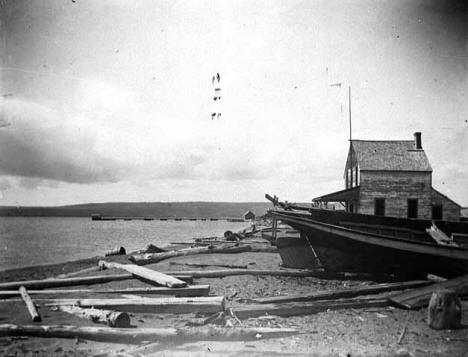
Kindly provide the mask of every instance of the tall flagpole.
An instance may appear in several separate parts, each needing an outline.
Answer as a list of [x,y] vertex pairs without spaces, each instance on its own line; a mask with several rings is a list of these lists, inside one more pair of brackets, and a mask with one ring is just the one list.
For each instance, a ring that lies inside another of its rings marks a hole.
[[351,110],[351,88],[349,85],[348,89],[349,89],[348,93],[349,111],[349,139],[351,142],[352,138],[352,126],[351,121],[352,123]]

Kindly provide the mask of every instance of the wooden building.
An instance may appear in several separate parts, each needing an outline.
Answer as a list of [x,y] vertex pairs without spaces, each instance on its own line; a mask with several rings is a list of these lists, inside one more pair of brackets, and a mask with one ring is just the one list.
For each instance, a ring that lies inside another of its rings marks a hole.
[[250,210],[246,211],[243,215],[243,217],[242,215],[244,221],[255,220],[255,214],[251,211]]
[[388,141],[375,141],[351,140],[344,173],[345,189],[340,191],[315,198],[313,202],[342,202],[348,212],[386,216],[410,218],[459,221],[461,207],[456,203],[432,187],[432,169],[428,159],[422,147],[421,133],[417,132],[414,136],[414,140]]

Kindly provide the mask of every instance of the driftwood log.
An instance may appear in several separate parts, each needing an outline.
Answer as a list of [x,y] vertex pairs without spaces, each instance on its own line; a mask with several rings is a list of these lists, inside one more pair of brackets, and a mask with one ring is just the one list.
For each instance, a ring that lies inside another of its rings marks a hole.
[[144,280],[154,284],[165,286],[172,288],[179,288],[187,286],[186,282],[160,272],[143,267],[138,266],[131,264],[125,264],[113,263],[104,261],[100,261],[98,264],[101,268],[108,269],[115,268],[124,270]]
[[[75,294],[133,294],[156,295],[170,295],[182,297],[201,296],[208,296],[210,289],[210,285],[192,285],[182,288],[155,287],[147,288],[135,288],[113,289],[72,289],[50,290],[30,290],[27,292],[31,295],[52,295]],[[16,297],[19,295],[19,291],[13,290],[9,290],[7,291],[0,291],[0,299]]]
[[130,319],[129,315],[125,312],[119,312],[107,310],[103,310],[92,308],[82,308],[77,306],[65,305],[61,305],[63,306],[58,306],[58,310],[75,315],[76,316],[90,320],[96,323],[100,323],[105,324],[111,327],[130,327]]
[[416,281],[412,281],[395,283],[368,285],[370,286],[362,286],[343,289],[338,289],[312,292],[308,294],[265,297],[251,299],[252,302],[261,304],[278,303],[301,301],[307,301],[346,298],[392,291],[414,288],[432,284],[432,282],[427,280],[418,280]]
[[231,244],[230,245],[210,246],[205,247],[189,248],[158,253],[152,253],[132,255],[129,258],[129,260],[139,265],[142,265],[156,263],[163,260],[175,257],[200,254],[206,254],[219,253],[228,254],[246,252],[251,251],[251,246],[239,246]]
[[40,322],[41,318],[37,310],[35,305],[24,286],[19,287],[19,293],[26,306],[31,317],[34,322]]
[[255,340],[259,338],[273,338],[287,336],[298,333],[297,329],[285,328],[221,328],[213,326],[207,327],[185,328],[136,328],[132,329],[89,326],[53,325],[24,325],[2,324],[0,327],[0,336],[30,336],[54,338],[78,338],[106,342],[115,342],[122,343],[137,344],[143,341],[170,341],[179,340],[183,341],[214,340]]
[[173,298],[148,298],[144,297],[109,299],[64,299],[48,300],[45,306],[53,306],[74,305],[85,308],[89,308],[93,307],[97,309],[103,309],[139,313],[171,313],[175,314],[196,313],[213,313],[225,310],[225,300],[223,296],[214,296],[212,297]]

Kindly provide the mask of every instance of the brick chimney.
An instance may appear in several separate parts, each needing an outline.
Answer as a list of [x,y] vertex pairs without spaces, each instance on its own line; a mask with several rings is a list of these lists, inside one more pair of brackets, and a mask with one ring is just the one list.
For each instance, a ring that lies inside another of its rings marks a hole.
[[422,150],[422,143],[421,136],[421,132],[415,132],[414,135],[415,148],[419,150]]

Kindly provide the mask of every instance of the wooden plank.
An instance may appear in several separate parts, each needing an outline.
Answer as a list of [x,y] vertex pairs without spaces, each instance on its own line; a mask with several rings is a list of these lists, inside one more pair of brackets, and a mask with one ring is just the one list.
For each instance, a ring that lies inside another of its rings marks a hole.
[[[104,275],[58,279],[54,278],[38,280],[17,281],[0,283],[0,291],[19,289],[20,286],[24,286],[28,289],[36,289],[36,290],[60,287],[84,285],[100,284],[115,281],[119,281],[133,279],[136,277],[130,273],[123,273],[125,274]],[[192,279],[187,273],[183,272],[181,275],[171,274],[171,275],[181,280],[191,283]]]
[[319,301],[307,303],[266,304],[251,304],[237,307],[233,307],[234,313],[238,318],[243,319],[261,316],[266,314],[286,317],[293,316],[313,314],[329,310],[333,310],[355,308],[360,308],[381,307],[388,306],[389,302],[387,298],[379,298],[363,299],[353,299],[331,300]]
[[[135,294],[158,295],[172,295],[181,297],[202,296],[208,296],[210,289],[210,285],[190,285],[183,288],[154,287],[148,288],[136,288],[114,289],[79,289],[45,290],[30,290],[27,292],[31,295],[45,295],[78,294],[87,294],[91,293],[96,294]],[[0,291],[0,299],[15,297],[19,296],[19,291],[13,290],[9,290],[7,291]]]
[[87,319],[92,321],[92,322],[105,324],[111,327],[130,327],[130,319],[129,315],[125,312],[119,312],[107,310],[103,310],[91,308],[82,308],[77,306],[64,305],[58,306],[58,310],[75,315],[76,316]]
[[468,294],[468,275],[464,275],[459,277],[438,283],[412,290],[390,297],[391,301],[398,306],[410,309],[417,309],[428,305],[432,293],[437,290],[448,289],[453,289],[457,295],[464,295]]
[[138,266],[131,264],[122,264],[103,261],[100,261],[98,265],[103,268],[107,268],[108,269],[113,268],[122,269],[140,278],[159,285],[166,286],[172,288],[179,288],[187,286],[186,282],[160,272],[143,267]]
[[213,313],[225,310],[225,298],[222,296],[213,296],[211,297],[173,298],[149,298],[145,297],[135,298],[101,299],[65,299],[49,300],[46,306],[72,305],[76,305],[80,307],[88,308],[93,307],[99,309],[105,309],[138,313],[172,313],[176,314],[193,313]]
[[228,328],[214,327],[214,326],[186,328],[117,328],[90,326],[54,325],[24,325],[0,324],[0,336],[29,336],[53,338],[69,338],[73,339],[77,338],[86,339],[104,342],[112,342],[134,344],[138,344],[144,341],[182,341],[235,340],[239,341],[254,340],[261,338],[273,338],[291,335],[299,332],[295,329],[287,328],[250,328],[244,327]]
[[36,308],[36,307],[24,286],[19,287],[19,294],[21,295],[22,299],[26,305],[26,306],[31,317],[34,322],[40,322],[41,318]]
[[280,303],[300,301],[308,301],[332,299],[348,298],[365,295],[376,294],[384,292],[407,289],[430,285],[432,282],[428,280],[418,280],[416,281],[401,282],[395,283],[379,284],[342,289],[338,289],[312,292],[308,294],[292,295],[284,296],[264,297],[251,299],[252,302],[261,304]]

